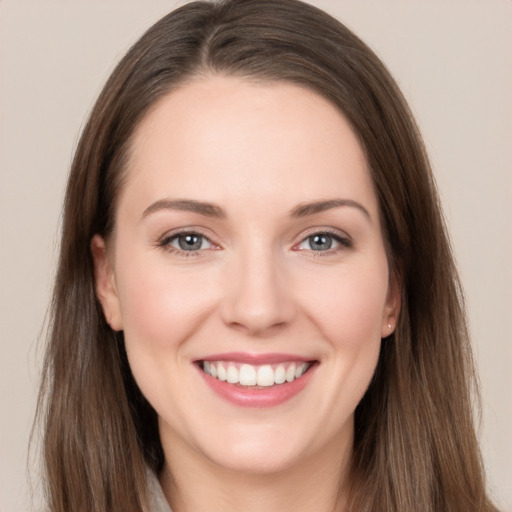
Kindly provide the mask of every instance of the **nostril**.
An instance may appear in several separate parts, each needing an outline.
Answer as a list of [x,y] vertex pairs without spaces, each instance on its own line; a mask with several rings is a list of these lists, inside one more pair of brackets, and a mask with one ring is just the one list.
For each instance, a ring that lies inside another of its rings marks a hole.
[[294,316],[295,308],[292,298],[289,293],[289,289],[276,274],[277,268],[269,263],[264,265],[261,261],[241,267],[239,271],[229,277],[232,287],[228,287],[222,305],[222,318],[226,325],[239,331],[243,331],[252,335],[260,334],[269,329],[282,328],[290,323]]

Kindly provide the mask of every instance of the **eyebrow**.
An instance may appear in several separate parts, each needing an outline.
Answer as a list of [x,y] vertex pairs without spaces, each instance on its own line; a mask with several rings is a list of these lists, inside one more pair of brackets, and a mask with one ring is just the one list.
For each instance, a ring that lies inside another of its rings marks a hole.
[[302,203],[295,207],[290,212],[291,217],[303,217],[323,212],[323,211],[346,206],[355,208],[361,211],[368,220],[372,220],[370,213],[363,205],[353,200],[347,199],[331,199],[329,200],[317,201],[306,203]]
[[[161,210],[172,210],[193,212],[208,217],[223,219],[227,216],[225,211],[220,207],[212,203],[188,199],[178,199],[174,200],[166,199],[162,199],[153,203],[147,208],[143,212],[141,219]],[[355,208],[359,210],[371,221],[371,217],[367,209],[361,204],[355,201],[348,199],[331,199],[329,200],[315,201],[306,203],[302,203],[291,209],[289,213],[291,217],[299,218],[320,213],[327,210],[346,206]]]
[[144,210],[141,218],[143,219],[153,213],[163,210],[173,210],[193,212],[204,216],[218,218],[225,218],[226,214],[224,210],[218,206],[211,203],[186,199],[179,199],[175,200],[163,199],[157,201]]

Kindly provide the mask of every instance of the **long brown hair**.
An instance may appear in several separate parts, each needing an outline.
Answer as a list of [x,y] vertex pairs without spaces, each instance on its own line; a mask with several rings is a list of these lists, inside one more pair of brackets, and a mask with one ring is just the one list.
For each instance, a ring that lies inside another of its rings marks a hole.
[[420,135],[402,95],[383,64],[368,47],[340,23],[313,6],[294,0],[229,0],[218,2],[193,2],[172,12],[149,29],[120,62],[100,94],[81,137],[71,169],[65,200],[60,253],[38,411],[44,426],[44,454],[48,507],[53,512],[91,512],[147,510],[146,466],[159,473],[164,461],[155,412],[141,394],[131,374],[125,354],[123,335],[109,329],[95,295],[90,240],[96,232],[108,237],[115,222],[116,199],[123,184],[125,163],[134,129],[155,102],[178,85],[204,73],[242,76],[269,82],[286,81],[305,86],[331,101],[345,114],[364,147],[378,197],[391,268],[402,284],[401,314],[395,333],[383,342],[376,375],[356,411],[354,444],[349,493],[350,511],[494,511],[486,495],[483,471],[472,419],[472,397],[477,396],[462,295],[430,168]]

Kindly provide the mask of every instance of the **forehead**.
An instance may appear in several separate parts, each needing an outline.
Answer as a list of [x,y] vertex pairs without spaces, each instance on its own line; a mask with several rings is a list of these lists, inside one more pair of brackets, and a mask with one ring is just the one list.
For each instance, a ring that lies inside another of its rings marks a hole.
[[150,202],[165,196],[179,196],[211,201],[230,201],[233,195],[250,197],[255,204],[265,208],[265,199],[280,195],[283,205],[338,195],[348,195],[355,200],[367,200],[369,209],[376,210],[375,197],[363,150],[352,128],[341,112],[327,100],[306,88],[284,82],[266,84],[233,77],[211,76],[197,79],[172,91],[155,105],[136,129],[131,147],[125,195],[136,192],[142,202]]

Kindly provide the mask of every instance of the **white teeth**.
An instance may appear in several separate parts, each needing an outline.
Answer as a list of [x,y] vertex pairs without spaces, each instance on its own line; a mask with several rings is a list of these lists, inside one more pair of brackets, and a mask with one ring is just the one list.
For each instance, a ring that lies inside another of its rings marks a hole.
[[270,365],[264,365],[259,367],[257,373],[257,384],[260,386],[266,387],[274,385],[274,373]]
[[224,366],[220,364],[218,364],[217,367],[217,378],[221,381],[226,381],[227,379],[227,372]]
[[278,384],[282,384],[286,382],[292,382],[303,375],[310,366],[310,363],[285,363],[272,366],[268,364],[260,366],[256,366],[248,364],[241,364],[225,362],[221,362],[203,361],[203,368],[204,372],[221,381],[226,381],[231,384],[239,384],[242,386],[249,386],[269,387]]
[[230,365],[227,370],[227,381],[228,383],[235,384],[239,382],[239,373],[238,369],[234,366]]
[[275,371],[274,378],[275,384],[281,384],[285,382],[286,380],[286,373],[285,369],[283,365],[279,365],[276,369]]
[[247,364],[241,366],[239,373],[239,384],[247,386],[252,386],[256,385],[257,381],[256,369],[252,366]]
[[288,382],[292,382],[295,378],[295,371],[296,367],[294,363],[292,363],[288,368],[286,372],[286,381]]
[[307,367],[308,366],[304,363],[302,364],[297,366],[295,373],[295,378],[298,378],[303,375]]

